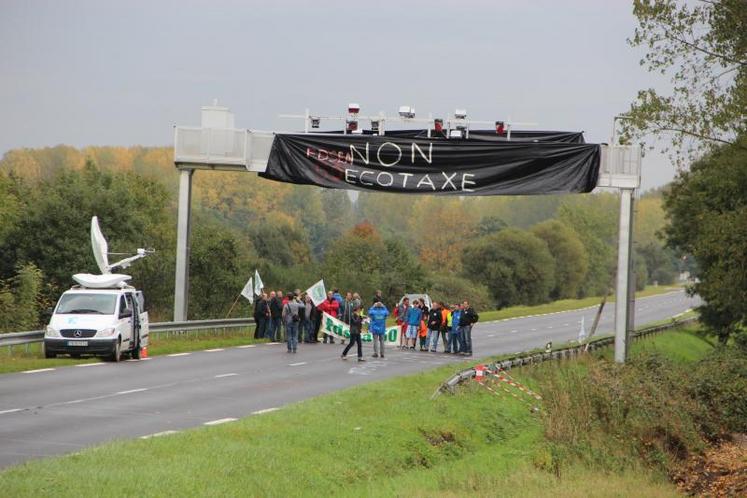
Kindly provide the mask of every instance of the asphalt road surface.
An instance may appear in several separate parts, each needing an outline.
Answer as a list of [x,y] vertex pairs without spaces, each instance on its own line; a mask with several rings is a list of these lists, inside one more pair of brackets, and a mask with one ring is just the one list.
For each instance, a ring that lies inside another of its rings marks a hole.
[[[341,345],[300,345],[298,354],[288,354],[284,344],[262,344],[157,357],[144,361],[84,365],[0,375],[0,468],[35,458],[68,453],[113,439],[160,436],[191,427],[229,422],[238,418],[267,412],[297,401],[358,384],[420,371],[451,363],[461,362],[465,358],[439,353],[403,352],[390,347],[384,360],[371,358],[371,345],[363,345],[367,362],[357,363],[353,349],[347,362],[340,359]],[[477,324],[473,330],[474,357],[518,352],[544,346],[548,340],[558,344],[578,337],[582,316],[589,331],[597,308],[587,309]],[[636,304],[636,323],[641,325],[677,315],[698,304],[698,300],[677,292],[639,299]],[[614,306],[606,306],[598,334],[612,332]]]

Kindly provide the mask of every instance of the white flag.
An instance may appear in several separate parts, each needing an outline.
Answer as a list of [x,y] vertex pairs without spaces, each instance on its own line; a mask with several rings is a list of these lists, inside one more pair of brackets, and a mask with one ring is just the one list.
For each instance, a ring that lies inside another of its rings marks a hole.
[[582,317],[580,329],[578,336],[578,341],[580,342],[584,342],[587,336],[586,334],[585,327],[585,318],[583,315]]
[[326,292],[324,284],[323,279],[322,279],[309,288],[306,292],[310,297],[316,307],[326,299]]
[[257,270],[255,270],[254,283],[254,294],[258,296],[260,296],[264,287],[264,285]]
[[241,295],[244,297],[252,304],[254,299],[254,292],[253,294],[254,288],[253,283],[253,279],[250,277],[243,289],[242,288]]

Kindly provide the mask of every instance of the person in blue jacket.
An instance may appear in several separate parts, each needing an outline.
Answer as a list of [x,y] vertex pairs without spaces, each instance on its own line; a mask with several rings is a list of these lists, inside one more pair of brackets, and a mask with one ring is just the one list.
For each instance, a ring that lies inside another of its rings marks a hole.
[[384,346],[386,330],[386,320],[389,314],[389,312],[382,302],[376,302],[368,311],[368,315],[370,319],[369,330],[373,337],[374,352],[373,357],[376,358],[384,358]]
[[449,346],[450,351],[454,354],[459,354],[460,350],[460,329],[459,325],[461,317],[462,311],[461,305],[458,304],[452,312],[452,327],[449,333]]
[[[406,317],[407,326],[406,335],[406,345],[412,350],[414,350],[419,333],[422,316],[422,311],[419,306],[420,302],[417,298],[412,302],[412,306],[408,309]],[[410,345],[410,340],[413,343]]]

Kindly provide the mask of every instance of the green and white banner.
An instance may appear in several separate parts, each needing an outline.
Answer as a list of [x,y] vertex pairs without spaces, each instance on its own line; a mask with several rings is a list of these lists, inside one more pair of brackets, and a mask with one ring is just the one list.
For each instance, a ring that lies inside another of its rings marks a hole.
[[[339,339],[349,339],[350,335],[350,329],[348,325],[324,312],[320,331],[326,334]],[[397,344],[399,338],[400,328],[395,325],[386,328],[385,341],[387,343]],[[361,342],[373,342],[373,334],[367,331],[362,331],[361,338]]]

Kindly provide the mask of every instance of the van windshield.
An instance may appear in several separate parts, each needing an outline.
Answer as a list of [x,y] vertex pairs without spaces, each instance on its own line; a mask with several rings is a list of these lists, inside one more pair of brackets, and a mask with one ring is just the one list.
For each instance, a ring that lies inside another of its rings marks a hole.
[[117,296],[113,294],[75,293],[63,295],[60,300],[55,313],[58,314],[104,314],[109,315],[114,314]]

